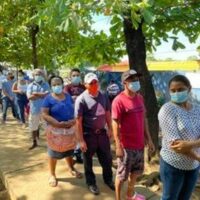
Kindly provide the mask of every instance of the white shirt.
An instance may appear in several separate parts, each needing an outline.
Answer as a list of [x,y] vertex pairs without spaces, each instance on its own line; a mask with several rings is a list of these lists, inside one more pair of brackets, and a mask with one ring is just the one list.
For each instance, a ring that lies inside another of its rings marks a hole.
[[184,155],[180,154],[177,153],[170,149],[170,145],[173,141],[178,139],[185,140],[195,140],[200,138],[200,106],[196,105],[192,105],[192,108],[188,111],[175,104],[171,102],[168,102],[162,106],[159,112],[158,117],[161,130],[163,136],[162,143],[161,155],[164,161],[176,168],[183,170],[192,170],[198,167],[200,163]]

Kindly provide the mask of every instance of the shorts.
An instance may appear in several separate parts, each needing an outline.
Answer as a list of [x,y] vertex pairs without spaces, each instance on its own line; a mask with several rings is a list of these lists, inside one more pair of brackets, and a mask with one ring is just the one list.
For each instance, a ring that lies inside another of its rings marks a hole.
[[31,114],[29,116],[29,127],[30,131],[35,131],[39,129],[41,116],[40,114],[33,114],[35,115]]
[[72,157],[74,154],[74,150],[69,150],[65,152],[58,152],[53,150],[48,147],[47,150],[49,157],[50,157],[54,159],[62,159],[68,157]]
[[132,150],[124,149],[124,157],[122,158],[117,158],[117,165],[118,165],[116,174],[117,178],[121,181],[125,181],[127,180],[130,173],[138,174],[142,174],[144,170],[144,150]]

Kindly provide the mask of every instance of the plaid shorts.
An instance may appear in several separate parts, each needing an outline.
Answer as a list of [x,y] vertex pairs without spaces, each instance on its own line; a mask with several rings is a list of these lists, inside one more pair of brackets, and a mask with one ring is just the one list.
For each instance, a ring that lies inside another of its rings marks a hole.
[[117,161],[117,166],[118,164],[116,175],[119,179],[121,181],[125,181],[127,180],[130,173],[141,174],[143,173],[144,169],[144,150],[132,150],[124,149],[124,157],[122,158],[118,158]]

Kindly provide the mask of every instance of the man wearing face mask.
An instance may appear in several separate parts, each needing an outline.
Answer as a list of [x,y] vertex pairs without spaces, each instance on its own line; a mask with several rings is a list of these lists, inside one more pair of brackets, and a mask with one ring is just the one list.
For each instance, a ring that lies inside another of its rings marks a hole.
[[147,121],[145,117],[145,108],[143,98],[138,92],[140,89],[140,85],[139,78],[142,74],[138,74],[135,70],[128,70],[122,74],[122,82],[124,86],[124,90],[113,100],[112,107],[112,119],[113,133],[116,145],[116,153],[118,166],[116,176],[115,184],[116,196],[116,200],[121,200],[121,191],[122,184],[129,178],[126,199],[129,200],[133,200],[137,199],[144,200],[145,197],[134,192],[134,186],[138,175],[141,175],[144,169],[144,147],[146,143],[151,151],[154,151],[154,146],[151,139],[149,132]]
[[29,126],[29,127],[32,134],[33,143],[29,150],[31,150],[37,147],[37,140],[39,137],[39,129],[40,121],[41,109],[44,97],[49,93],[50,89],[49,84],[45,81],[44,74],[43,70],[39,69],[35,69],[33,73],[34,81],[30,84],[28,85],[27,92],[27,96],[29,100],[30,104]]
[[[114,184],[112,180],[113,177],[112,172],[112,159],[110,149],[110,143],[109,138],[112,134],[111,122],[110,111],[110,104],[109,100],[106,95],[101,93],[99,90],[99,82],[96,74],[92,73],[87,73],[84,79],[86,89],[77,99],[75,103],[75,114],[80,146],[83,153],[84,168],[85,172],[86,182],[88,188],[93,194],[97,195],[99,194],[99,190],[96,183],[95,175],[93,171],[92,160],[95,152],[103,169],[103,178],[105,183],[110,189],[114,190]],[[106,124],[108,129],[107,131],[105,128]]]
[[77,68],[75,68],[71,70],[70,75],[71,83],[65,86],[64,88],[64,92],[66,92],[70,94],[74,101],[75,101],[78,96],[85,90],[85,86],[81,83],[81,74],[79,69]]
[[[76,98],[83,92],[85,91],[85,87],[81,82],[81,74],[79,69],[77,68],[75,68],[71,70],[70,75],[71,83],[65,86],[64,88],[64,92],[69,93],[74,101],[75,103]],[[77,145],[77,147],[74,152],[74,156],[75,156],[77,164],[78,163],[83,163],[83,161],[80,148],[79,149],[79,145]]]
[[13,92],[12,91],[12,87],[15,81],[14,79],[14,75],[12,71],[10,71],[7,73],[6,82],[5,80],[2,84],[2,102],[3,112],[3,116],[2,123],[4,123],[6,122],[7,112],[8,107],[11,106],[12,110],[13,117],[19,119],[17,112],[17,109],[15,103],[15,96]]

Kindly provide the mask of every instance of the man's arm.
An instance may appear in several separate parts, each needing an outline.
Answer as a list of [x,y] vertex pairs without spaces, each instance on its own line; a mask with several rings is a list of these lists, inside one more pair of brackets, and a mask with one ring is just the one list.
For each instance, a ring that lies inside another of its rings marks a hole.
[[106,111],[106,121],[108,129],[108,135],[111,139],[112,135],[112,128],[111,119],[111,115],[110,111]]
[[83,137],[83,133],[82,122],[82,116],[78,116],[76,119],[76,136],[79,142],[81,150],[83,151],[81,152],[86,152],[87,150],[87,146]]
[[145,115],[144,124],[144,130],[145,140],[145,144],[147,144],[149,148],[150,152],[154,152],[155,151],[155,147],[152,141],[149,130],[148,121]]
[[115,142],[116,148],[116,155],[117,157],[121,157],[121,159],[124,155],[124,152],[120,142],[120,137],[119,124],[119,120],[115,119],[113,119],[112,122],[113,134]]

